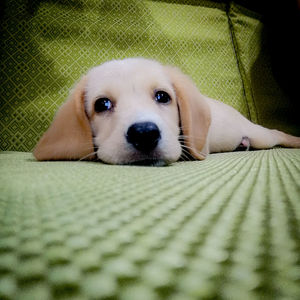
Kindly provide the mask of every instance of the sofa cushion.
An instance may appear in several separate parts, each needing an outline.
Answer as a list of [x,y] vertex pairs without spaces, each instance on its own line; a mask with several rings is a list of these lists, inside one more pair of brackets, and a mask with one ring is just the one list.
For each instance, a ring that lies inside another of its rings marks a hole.
[[[230,104],[251,120],[296,133],[292,126],[294,121],[288,115],[290,108],[286,99],[279,92],[275,80],[268,81],[267,89],[262,90],[257,84],[271,77],[269,66],[256,63],[261,51],[261,32],[263,27],[259,16],[233,4],[228,5],[226,1],[187,0],[177,1],[96,1],[92,0],[80,1],[17,1],[7,0],[5,4],[3,18],[1,25],[0,96],[1,100],[0,115],[0,150],[31,151],[42,134],[48,127],[58,107],[64,102],[70,89],[89,68],[108,60],[133,56],[142,56],[156,59],[164,63],[176,65],[193,78],[202,93]],[[261,75],[262,80],[253,82],[249,73],[253,68],[255,64],[255,73]]]
[[91,162],[36,162],[30,153],[12,152],[1,152],[0,160],[0,299],[9,299],[204,299],[298,299],[300,294],[299,272],[300,172],[299,168],[300,150],[278,148],[272,150],[215,154],[200,162],[179,162],[167,167],[148,167],[114,166]]
[[[243,80],[243,87],[249,111],[250,119],[255,122],[269,128],[276,128],[296,135],[300,135],[299,118],[296,100],[289,98],[278,84],[273,74],[274,67],[271,62],[270,53],[273,49],[267,44],[268,36],[267,30],[262,21],[263,17],[239,5],[233,3],[230,8],[228,15],[240,73]],[[282,43],[282,37],[278,36],[278,43]],[[274,28],[269,28],[270,32]],[[286,58],[282,57],[283,61]]]

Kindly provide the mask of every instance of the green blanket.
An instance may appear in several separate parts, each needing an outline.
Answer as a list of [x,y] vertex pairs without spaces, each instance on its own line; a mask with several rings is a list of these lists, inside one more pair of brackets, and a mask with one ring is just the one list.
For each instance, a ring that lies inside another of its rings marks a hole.
[[0,299],[126,299],[130,300],[157,299],[300,299],[300,237],[299,233],[300,211],[300,150],[275,149],[263,151],[216,154],[201,162],[180,162],[168,167],[149,167],[113,166],[90,162],[36,162],[29,153],[3,152],[0,156],[0,204]]

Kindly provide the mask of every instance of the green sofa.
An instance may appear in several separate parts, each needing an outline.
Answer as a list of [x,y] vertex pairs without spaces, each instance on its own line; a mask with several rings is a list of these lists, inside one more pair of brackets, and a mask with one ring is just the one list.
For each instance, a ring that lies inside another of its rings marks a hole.
[[152,1],[41,0],[37,1],[7,0],[4,4],[1,27],[0,97],[0,299],[79,299],[121,299],[136,300],[159,299],[181,300],[200,299],[300,299],[300,150],[277,148],[270,150],[213,154],[203,161],[180,161],[167,167],[112,166],[96,162],[37,162],[30,153],[40,137],[50,124],[57,109],[65,100],[71,87],[90,67],[111,59],[138,56],[153,58],[165,63],[176,65],[193,78],[202,93],[230,104],[251,120],[267,127],[280,129],[292,134],[300,135],[293,103],[283,92],[272,75],[269,57],[264,37],[265,31],[261,15],[233,1],[178,0]]

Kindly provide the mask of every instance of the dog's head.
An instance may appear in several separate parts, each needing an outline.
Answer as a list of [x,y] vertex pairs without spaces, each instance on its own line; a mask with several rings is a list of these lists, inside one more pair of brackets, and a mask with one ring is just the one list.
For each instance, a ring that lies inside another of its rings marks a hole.
[[139,58],[110,61],[90,70],[75,87],[71,94],[69,99],[59,110],[51,126],[38,143],[34,151],[35,157],[40,160],[97,159],[107,163],[116,164],[143,164],[164,165],[178,160],[184,151],[188,151],[190,155],[197,159],[204,159],[207,153],[205,145],[210,123],[210,113],[209,108],[204,99],[190,79],[176,68],[162,65],[155,61]]

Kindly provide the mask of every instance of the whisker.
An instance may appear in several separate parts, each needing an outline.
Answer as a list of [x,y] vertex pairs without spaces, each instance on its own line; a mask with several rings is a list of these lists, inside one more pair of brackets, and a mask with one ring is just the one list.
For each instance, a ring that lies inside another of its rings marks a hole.
[[93,152],[92,152],[85,156],[79,159],[78,161],[82,161],[89,157],[97,154],[97,152],[95,151]]
[[180,159],[183,161],[191,161],[191,157],[187,150],[183,149],[182,150],[182,151]]
[[[196,150],[191,147],[185,145],[181,145],[183,151],[187,152],[190,156],[191,155],[189,151],[187,150],[193,150],[191,151]],[[198,152],[199,154],[205,157],[206,155],[206,154],[202,152]]]
[[178,140],[182,140],[183,141],[189,138],[192,138],[194,140],[202,140],[202,138],[193,137],[193,136],[179,135],[178,138]]

